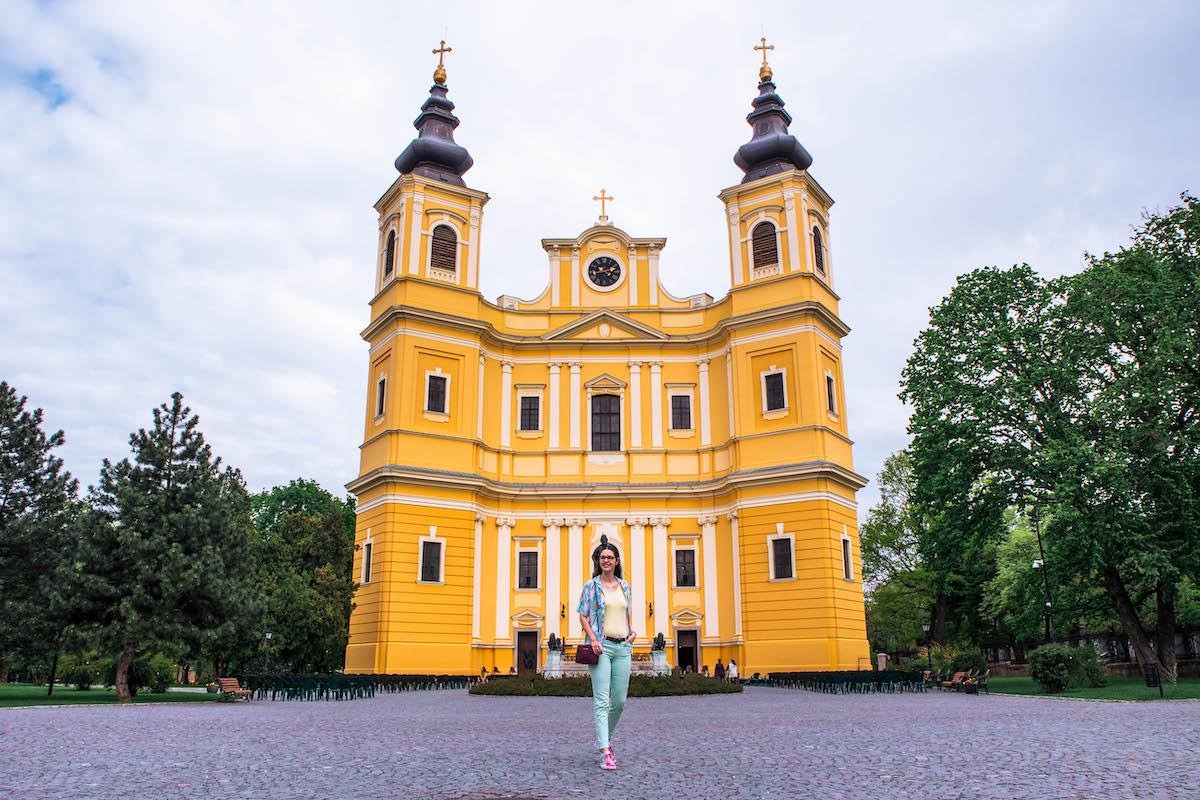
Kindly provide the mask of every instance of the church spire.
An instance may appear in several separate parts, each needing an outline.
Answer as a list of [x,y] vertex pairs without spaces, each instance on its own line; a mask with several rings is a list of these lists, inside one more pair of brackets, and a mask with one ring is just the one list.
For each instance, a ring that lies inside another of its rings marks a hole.
[[754,109],[746,118],[753,131],[752,139],[740,147],[734,157],[734,162],[745,174],[743,183],[791,169],[807,169],[812,163],[812,157],[796,138],[788,133],[788,126],[792,121],[790,114],[784,110],[784,101],[776,92],[772,71],[767,62],[767,50],[774,50],[774,45],[767,45],[765,37],[753,49],[762,52],[762,63],[759,73],[759,96],[752,101]]
[[460,186],[466,186],[461,176],[473,166],[473,159],[465,148],[454,141],[453,131],[459,124],[458,118],[453,115],[454,103],[447,98],[446,73],[444,66],[444,54],[452,51],[443,40],[433,53],[439,55],[439,63],[434,72],[430,95],[421,108],[421,113],[413,123],[419,134],[396,159],[395,167],[402,174],[413,173]]

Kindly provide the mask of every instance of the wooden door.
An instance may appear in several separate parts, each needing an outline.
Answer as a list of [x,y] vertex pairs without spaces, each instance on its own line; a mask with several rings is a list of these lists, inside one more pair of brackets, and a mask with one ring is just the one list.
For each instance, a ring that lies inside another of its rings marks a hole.
[[535,674],[538,670],[538,634],[534,632],[519,632],[517,634],[517,668],[519,674]]

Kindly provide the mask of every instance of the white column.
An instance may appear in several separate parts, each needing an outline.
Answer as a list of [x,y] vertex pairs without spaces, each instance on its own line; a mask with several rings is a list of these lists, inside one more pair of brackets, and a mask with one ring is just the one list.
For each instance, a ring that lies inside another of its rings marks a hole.
[[631,518],[625,521],[630,527],[630,542],[626,555],[626,562],[630,569],[630,580],[634,605],[632,616],[636,630],[641,638],[648,640],[653,637],[648,634],[650,629],[647,619],[647,607],[646,603],[647,591],[646,578],[647,580],[645,549],[645,526],[649,521],[645,518]]
[[421,237],[422,233],[424,196],[416,192],[413,196],[413,206],[410,224],[410,235],[406,274],[415,275],[419,273],[419,262],[421,250]]
[[512,584],[511,575],[511,531],[516,519],[510,517],[497,517],[497,556],[496,643],[511,642],[512,637],[510,604]]
[[571,302],[572,306],[578,306],[580,302],[580,279],[579,248],[572,248],[571,271]]
[[734,387],[733,376],[733,362],[732,349],[730,348],[725,354],[727,377],[727,401],[728,407],[729,429],[728,439],[731,440],[736,436],[735,421]]
[[729,224],[729,232],[732,260],[732,286],[738,286],[744,283],[740,235],[739,206],[735,204],[727,208]]
[[569,367],[570,372],[569,399],[570,409],[569,432],[569,447],[576,450],[580,448],[580,409],[581,379],[580,374],[581,362],[570,362]]
[[469,288],[478,288],[478,275],[480,228],[481,208],[472,208],[470,213],[469,234],[468,272],[467,277]]
[[561,265],[558,246],[551,246],[548,250],[548,255],[550,271],[550,282],[552,298],[552,306],[558,306],[560,303],[560,279]]
[[560,530],[563,520],[556,518],[543,519],[543,525],[546,529],[546,552],[544,593],[545,599],[545,629],[542,634],[547,637],[552,633],[561,637],[560,620],[561,589],[560,582]]
[[651,378],[650,388],[651,396],[652,429],[652,447],[661,448],[663,444],[662,395],[661,378],[661,362],[650,362]]
[[799,251],[799,234],[796,217],[795,206],[795,193],[793,189],[786,189],[784,193],[784,197],[789,251],[788,268],[789,272],[799,271],[801,267]]
[[654,629],[656,634],[661,633],[667,638],[671,638],[670,621],[670,606],[668,590],[668,580],[670,567],[668,554],[666,529],[671,520],[667,518],[651,518],[649,521],[653,528],[652,546],[653,550],[654,600]]
[[636,251],[635,247],[631,246],[628,249],[628,270],[629,296],[629,305],[634,306],[638,305],[638,286],[637,263]]
[[709,359],[700,359],[698,363],[699,373],[700,438],[701,446],[710,446],[712,441],[709,393]]
[[473,568],[472,576],[473,580],[472,615],[472,642],[478,642],[481,637],[480,629],[481,625],[480,615],[481,599],[482,565],[482,527],[486,517],[481,512],[475,512],[474,535]]
[[630,446],[634,449],[642,448],[642,435],[641,424],[642,420],[641,407],[641,371],[642,363],[638,361],[629,361],[629,394]]
[[740,641],[742,637],[742,606],[740,572],[740,551],[739,534],[738,511],[733,509],[728,515],[731,525],[731,552],[734,601],[734,638]]
[[649,276],[648,274],[649,293],[648,291],[650,305],[657,305],[659,301],[658,293],[659,285],[658,275],[659,259],[659,251],[655,248],[651,246],[648,250]]
[[802,219],[800,225],[803,232],[803,238],[804,246],[807,256],[807,263],[808,271],[815,273],[815,263],[813,259],[813,249],[811,245],[808,206],[808,197],[807,192],[801,192],[801,215]]
[[500,447],[507,448],[511,446],[512,387],[512,362],[502,362],[501,409]]
[[702,533],[702,542],[704,582],[704,636],[720,638],[719,604],[719,594],[716,559],[716,537],[715,524],[717,519],[714,514],[698,518]]
[[560,364],[552,361],[549,365],[549,384],[548,431],[548,448],[557,449],[560,444],[559,440],[560,432]]
[[577,611],[578,596],[574,594],[582,590],[583,580],[583,527],[586,523],[586,519],[578,518],[570,518],[565,521],[568,526],[568,598],[568,622],[569,640],[578,643],[583,635]]
[[477,421],[477,436],[482,442],[484,435],[484,422],[486,357],[480,354],[479,359],[478,388]]

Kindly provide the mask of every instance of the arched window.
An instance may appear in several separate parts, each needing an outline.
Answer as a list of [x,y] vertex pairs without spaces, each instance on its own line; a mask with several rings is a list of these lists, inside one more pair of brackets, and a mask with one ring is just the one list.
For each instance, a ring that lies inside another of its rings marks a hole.
[[457,237],[455,232],[449,225],[438,225],[433,229],[431,247],[430,266],[435,269],[451,272],[456,271],[457,253]]
[[817,272],[822,275],[825,275],[824,251],[822,236],[818,226],[814,225],[812,229],[812,241],[815,267]]
[[386,277],[392,274],[394,269],[395,251],[395,231],[391,230],[388,235],[385,253],[384,276]]
[[620,425],[620,398],[615,395],[596,395],[591,398],[591,423],[592,451],[619,451],[621,438]]
[[756,270],[779,264],[779,259],[775,228],[771,223],[763,221],[757,224],[751,232],[753,265]]

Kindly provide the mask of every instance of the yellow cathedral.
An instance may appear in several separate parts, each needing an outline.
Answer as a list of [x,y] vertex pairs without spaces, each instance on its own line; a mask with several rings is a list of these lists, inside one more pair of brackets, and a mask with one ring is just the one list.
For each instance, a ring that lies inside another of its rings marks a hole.
[[347,673],[478,674],[481,668],[543,670],[550,635],[565,640],[568,653],[583,639],[575,606],[602,534],[618,546],[634,597],[635,658],[644,658],[660,633],[669,664],[695,668],[736,659],[741,674],[869,668],[855,498],[867,481],[854,472],[843,388],[842,341],[850,330],[839,317],[830,229],[831,197],[808,172],[813,158],[787,128],[792,120],[776,90],[763,39],[759,90],[747,119],[754,133],[733,158],[745,177],[719,193],[728,233],[731,288],[719,301],[706,294],[676,298],[659,281],[666,238],[634,236],[609,222],[606,191],[599,194],[601,216],[577,235],[543,239],[549,285],[532,301],[504,295],[494,303],[480,295],[480,232],[489,195],[464,183],[473,158],[452,136],[459,123],[447,94],[443,41],[429,96],[414,123],[419,133],[394,162],[399,176],[378,201],[378,257],[366,339],[369,357],[360,475],[346,487],[357,497],[356,592],[346,655]]

